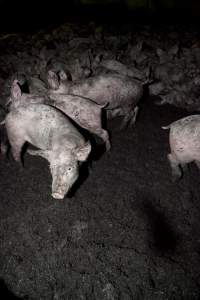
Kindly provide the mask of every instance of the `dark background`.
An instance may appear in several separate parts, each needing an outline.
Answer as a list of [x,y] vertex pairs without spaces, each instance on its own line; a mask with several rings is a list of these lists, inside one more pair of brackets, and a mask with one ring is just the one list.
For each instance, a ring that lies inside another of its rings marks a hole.
[[162,21],[168,23],[175,22],[193,22],[197,23],[200,16],[200,1],[196,0],[188,1],[190,0],[160,0],[95,0],[47,1],[38,1],[40,0],[28,1],[24,0],[18,1],[14,1],[0,0],[0,25],[1,31],[27,31],[54,25],[61,23],[64,21],[81,21],[94,19],[94,21],[102,21],[122,23],[125,21],[136,21],[141,23],[158,22]]
[[[112,265],[113,275],[113,282],[119,290],[125,282],[138,282],[138,299],[196,299],[200,299],[197,293],[198,288],[200,247],[199,242],[199,175],[193,165],[178,185],[171,183],[170,170],[166,156],[169,149],[167,134],[160,129],[163,126],[190,113],[171,107],[152,106],[148,100],[141,112],[139,121],[135,130],[119,131],[118,119],[108,125],[112,133],[112,153],[103,155],[101,159],[94,167],[93,172],[72,200],[57,202],[50,199],[50,175],[45,160],[26,156],[26,167],[22,170],[11,160],[2,160],[0,165],[1,219],[5,243],[3,248],[6,254],[0,257],[2,264],[9,258],[9,250],[14,258],[9,265],[7,280],[0,279],[0,295],[4,295],[4,299],[12,299],[12,286],[6,283],[15,281],[15,261],[17,267],[21,264],[29,272],[31,265],[37,270],[39,264],[37,260],[38,253],[44,256],[41,266],[44,270],[46,254],[49,259],[54,252],[59,261],[69,263],[69,272],[74,281],[79,283],[79,277],[89,269],[94,286],[101,270],[111,266],[110,261],[115,261]],[[73,21],[80,23],[85,22],[106,22],[114,25],[128,23],[168,23],[199,23],[200,15],[200,0],[194,0],[134,0],[118,0],[90,1],[84,0],[64,1],[22,0],[16,1],[0,0],[0,33],[28,32]],[[72,226],[79,219],[87,222],[92,230],[91,236],[77,240],[70,235]],[[68,253],[58,256],[56,251],[62,237],[67,237]],[[87,251],[94,252],[94,270],[90,265],[88,269]],[[65,272],[64,268],[54,270],[57,278]],[[162,298],[155,298],[156,290],[165,293]],[[22,261],[27,262],[32,249],[34,249],[29,265]],[[47,236],[46,229],[52,226],[52,232]],[[43,279],[49,279],[45,272],[41,272]],[[108,224],[111,219],[113,228]],[[8,47],[8,41],[2,39]],[[183,290],[177,288],[185,286]],[[13,241],[14,246],[8,242]],[[118,264],[118,259],[123,263]],[[186,297],[190,294],[191,298]]]

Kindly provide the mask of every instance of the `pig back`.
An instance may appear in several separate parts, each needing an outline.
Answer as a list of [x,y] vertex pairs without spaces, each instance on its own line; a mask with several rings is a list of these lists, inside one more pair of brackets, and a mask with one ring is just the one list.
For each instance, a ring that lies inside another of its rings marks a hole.
[[54,96],[50,95],[50,99],[49,104],[50,104],[64,112],[66,114],[76,122],[80,125],[83,123],[86,124],[97,124],[101,119],[101,112],[102,108],[106,106],[108,104],[100,105],[93,101],[87,98],[80,96],[61,94],[55,94]]
[[71,148],[75,146],[84,140],[82,136],[76,128],[72,124],[68,118],[55,108],[44,104],[31,104],[28,106],[21,106],[13,110],[7,115],[6,120],[6,128],[9,135],[15,138],[21,138],[39,148],[44,149],[51,149],[59,147],[63,144],[67,144],[68,147]]
[[138,82],[127,76],[114,75],[110,75],[101,75],[92,77],[78,83],[76,83],[70,86],[69,93],[72,94],[83,96],[87,98],[91,99],[97,103],[102,105],[103,104],[108,103],[107,108],[112,109],[120,106],[126,104],[136,104],[142,96],[143,92],[143,86]]

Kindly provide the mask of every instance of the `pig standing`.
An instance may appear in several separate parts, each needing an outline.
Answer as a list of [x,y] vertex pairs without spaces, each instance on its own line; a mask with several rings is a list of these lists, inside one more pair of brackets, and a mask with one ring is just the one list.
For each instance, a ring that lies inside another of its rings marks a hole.
[[161,128],[165,129],[170,129],[169,140],[171,151],[171,153],[167,155],[171,166],[173,179],[175,180],[181,177],[182,173],[181,167],[183,167],[187,164],[194,161],[200,169],[200,115],[192,115],[187,117],[186,117],[176,121],[167,126]]
[[53,72],[49,70],[47,79],[50,89],[50,94],[70,94],[82,96],[86,98],[90,99],[101,105],[107,103],[108,103],[106,110],[110,112],[110,117],[119,116],[123,116],[124,118],[121,127],[125,127],[127,124],[133,125],[135,122],[138,109],[137,104],[141,98],[143,94],[143,85],[129,77],[122,76],[115,74],[108,74],[91,77],[86,79],[75,82],[68,81],[66,77],[64,71],[59,73],[60,81],[57,75]]
[[96,63],[96,67],[94,63],[93,70],[93,74],[102,74],[100,73],[104,68],[104,73],[109,73],[109,71],[115,73],[113,72],[120,74],[124,76],[127,76],[135,78],[139,80],[145,80],[145,73],[147,73],[149,68],[145,70],[142,72],[138,69],[135,67],[131,66],[131,68],[129,68],[124,64],[119,61],[113,59],[111,60],[105,59],[101,61],[99,59],[99,64]]
[[79,132],[71,123],[67,117],[65,116],[55,108],[44,104],[31,104],[27,106],[19,106],[8,113],[5,119],[5,124],[14,159],[20,162],[21,149],[25,142],[29,142],[41,150],[28,150],[29,154],[42,156],[49,161],[53,181],[52,182],[52,197],[56,199],[63,199],[65,195],[70,189],[79,176],[78,166],[79,166],[78,162],[86,161],[91,150],[91,146],[90,142],[85,142],[84,138]]
[[61,94],[56,94],[52,95],[49,95],[50,99],[45,102],[57,108],[62,111],[82,127],[95,134],[101,138],[105,142],[107,151],[110,150],[111,146],[108,133],[105,129],[102,128],[102,122],[101,115],[102,109],[106,105],[100,105],[86,98],[80,96]]
[[79,96],[62,94],[54,94],[53,97],[50,93],[49,97],[22,93],[19,85],[18,84],[17,80],[14,80],[11,89],[11,95],[9,99],[10,106],[10,110],[19,106],[20,105],[28,105],[32,103],[42,103],[51,105],[57,108],[62,111],[79,125],[92,133],[96,134],[98,136],[105,142],[107,152],[111,147],[108,132],[102,128],[102,119],[101,117],[102,113],[102,109],[106,105],[100,105],[88,99]]

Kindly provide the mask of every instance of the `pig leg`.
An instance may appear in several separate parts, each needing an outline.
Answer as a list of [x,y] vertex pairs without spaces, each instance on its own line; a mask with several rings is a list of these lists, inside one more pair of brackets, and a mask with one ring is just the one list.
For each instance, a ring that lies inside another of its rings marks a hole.
[[133,126],[135,124],[139,109],[138,106],[136,106],[133,111],[132,116],[130,122],[130,126]]
[[2,141],[0,145],[1,154],[6,156],[8,152],[9,148],[9,143],[8,142],[4,142]]
[[106,111],[106,115],[108,119],[111,119],[115,117],[116,115],[115,114],[115,110],[113,110],[109,109],[111,110],[107,109]]
[[111,146],[108,133],[107,131],[101,128],[97,128],[97,129],[94,130],[93,128],[92,132],[93,132],[97,135],[101,137],[101,139],[105,142],[106,146],[106,151],[109,151],[111,147]]
[[129,126],[133,126],[136,120],[136,119],[138,112],[139,108],[136,106],[133,110],[129,107],[125,109],[123,109],[123,112],[124,118],[120,127],[120,129],[122,129],[129,125]]
[[29,154],[35,156],[41,156],[41,155],[43,151],[39,150],[32,150],[28,149],[27,152]]
[[168,159],[171,167],[172,173],[172,180],[175,181],[181,178],[182,174],[181,169],[179,163],[174,155],[170,153],[169,155],[168,153]]
[[118,116],[124,116],[125,114],[122,109],[123,108],[116,108],[114,109],[108,109],[106,110],[106,114],[108,119],[112,119]]
[[46,156],[44,151],[42,150],[32,150],[28,149],[27,152],[29,154],[35,156],[40,156],[44,158],[47,158],[47,156]]
[[125,115],[122,122],[120,126],[120,130],[121,130],[127,127],[128,124],[130,120],[130,115],[128,114],[129,115]]
[[25,140],[24,139],[20,139],[18,136],[17,140],[13,140],[9,138],[10,143],[11,147],[11,149],[13,156],[15,160],[15,161],[20,162],[21,162],[21,150],[25,142]]
[[134,124],[136,119],[138,109],[137,105],[134,109],[133,111],[132,108],[129,107],[125,108],[122,109],[122,114],[120,114],[124,116],[124,118],[121,124],[120,129],[124,129],[125,127],[130,126]]

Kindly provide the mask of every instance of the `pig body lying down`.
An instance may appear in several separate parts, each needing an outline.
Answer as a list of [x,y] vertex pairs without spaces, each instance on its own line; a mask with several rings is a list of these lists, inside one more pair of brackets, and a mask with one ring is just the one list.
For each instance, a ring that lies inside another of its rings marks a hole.
[[14,159],[20,162],[21,149],[25,142],[28,142],[40,149],[38,150],[28,150],[29,154],[42,156],[49,161],[52,178],[52,196],[57,199],[62,199],[72,186],[77,179],[79,174],[79,167],[78,162],[86,161],[91,150],[91,146],[89,142],[85,142],[84,138],[79,132],[65,116],[55,108],[44,104],[31,104],[27,106],[19,106],[8,113],[5,120],[5,124]]
[[102,108],[106,105],[99,105],[92,101],[79,96],[62,94],[53,94],[53,97],[50,93],[49,97],[45,96],[35,95],[22,93],[17,81],[14,79],[11,89],[11,95],[9,99],[10,106],[10,110],[18,107],[21,105],[27,105],[35,103],[42,103],[51,105],[57,108],[62,111],[79,125],[92,133],[96,134],[98,136],[105,142],[107,151],[111,148],[108,132],[102,128]]
[[177,179],[181,177],[182,173],[181,167],[184,167],[186,164],[194,161],[200,169],[200,115],[192,115],[187,117],[186,117],[176,121],[167,126],[161,128],[166,129],[170,129],[169,140],[171,152],[168,156],[169,161],[171,166],[173,179]]
[[86,79],[80,80],[76,82],[68,81],[65,74],[61,71],[59,74],[60,78],[60,81],[58,77],[53,71],[49,71],[47,80],[50,88],[50,95],[57,93],[78,95],[92,100],[101,105],[108,103],[106,109],[109,113],[109,117],[122,116],[124,117],[123,122],[121,128],[129,124],[132,125],[135,123],[137,111],[138,111],[137,104],[141,98],[143,94],[143,85],[138,82],[127,76],[122,76],[115,74],[107,74],[94,76]]

